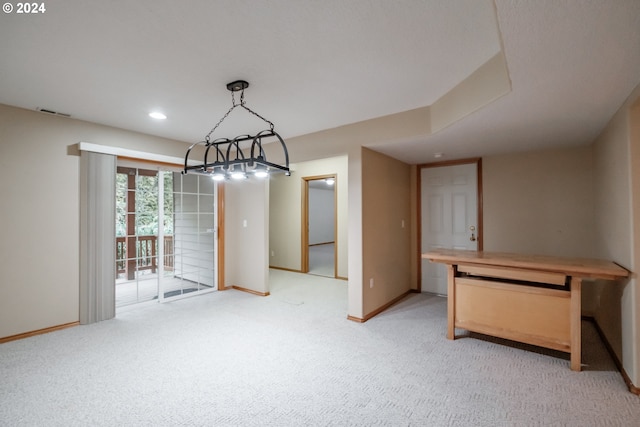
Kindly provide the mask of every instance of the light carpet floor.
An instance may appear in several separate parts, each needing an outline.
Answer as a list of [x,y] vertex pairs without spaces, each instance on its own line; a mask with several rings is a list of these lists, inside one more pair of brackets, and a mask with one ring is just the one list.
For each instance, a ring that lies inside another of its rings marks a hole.
[[446,299],[416,293],[362,325],[346,319],[347,285],[344,281],[272,270],[272,296],[260,297],[234,290],[219,292],[164,304],[148,303],[120,311],[116,319],[46,334],[0,345],[0,426],[444,426],[638,426],[640,421],[640,397],[630,394],[589,322],[584,322],[584,372],[570,371],[567,357],[551,356],[476,338],[446,339]]

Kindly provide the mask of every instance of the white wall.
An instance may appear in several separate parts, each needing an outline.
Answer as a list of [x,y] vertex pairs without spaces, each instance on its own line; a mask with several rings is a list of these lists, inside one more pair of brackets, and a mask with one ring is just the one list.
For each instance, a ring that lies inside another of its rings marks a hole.
[[335,195],[333,187],[323,189],[310,187],[309,190],[309,243],[310,245],[334,242],[335,237],[334,233],[335,227],[335,214],[334,210],[335,202]]
[[348,239],[350,244],[349,248],[348,269],[349,274],[348,289],[348,308],[347,315],[357,319],[363,319],[365,314],[364,299],[364,290],[365,292],[363,265],[364,260],[363,247],[363,227],[362,223],[363,213],[363,206],[362,187],[363,181],[362,148],[358,147],[350,150],[348,157],[348,166],[349,174],[348,189],[350,196],[348,200],[348,208],[350,214],[348,218]]
[[483,176],[484,247],[487,251],[516,252],[554,256],[593,257],[594,237],[593,161],[591,147],[578,147],[484,157],[482,162]]
[[269,293],[268,276],[269,209],[269,186],[267,180],[249,179],[241,181],[227,181],[224,185],[225,200],[224,204],[225,234],[225,287],[237,286],[263,294]]
[[637,277],[637,272],[640,267],[640,92],[640,84],[633,95],[637,99],[630,111],[631,177],[632,204],[633,254],[631,270],[633,283],[633,291],[629,301],[629,306],[624,311],[629,315],[624,319],[631,325],[623,328],[628,331],[633,358],[630,364],[634,367],[627,371],[637,391],[640,391],[640,283]]
[[363,298],[363,313],[365,318],[391,301],[407,293],[412,288],[411,259],[414,254],[411,245],[414,228],[410,225],[411,213],[411,198],[416,197],[416,193],[412,193],[411,176],[412,168],[407,164],[363,147],[362,152],[362,221],[359,227],[362,231],[362,246],[363,260],[361,272],[364,281]]
[[[640,98],[640,85],[632,93],[627,101],[612,119],[594,144],[594,161],[596,210],[595,245],[598,257],[614,260],[631,271],[637,272],[640,261],[640,254],[633,250],[640,245],[640,147],[640,112],[636,101],[636,108],[632,110],[632,103]],[[640,358],[639,343],[640,317],[638,313],[640,302],[637,279],[634,274],[631,278],[614,284],[610,282],[598,282],[592,296],[596,319],[631,380],[636,387],[640,386]]]

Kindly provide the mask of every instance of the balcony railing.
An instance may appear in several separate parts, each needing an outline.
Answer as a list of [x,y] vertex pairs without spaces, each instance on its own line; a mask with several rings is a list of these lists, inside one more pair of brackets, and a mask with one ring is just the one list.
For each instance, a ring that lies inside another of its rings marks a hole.
[[[140,236],[116,237],[116,265],[117,275],[124,274],[128,280],[134,280],[136,271],[151,270],[152,273],[156,273],[158,265],[157,257],[158,251],[158,236]],[[164,236],[163,248],[164,252],[164,270],[173,270],[174,264],[174,255],[173,236]],[[135,247],[135,251],[132,255],[128,251],[128,247]]]

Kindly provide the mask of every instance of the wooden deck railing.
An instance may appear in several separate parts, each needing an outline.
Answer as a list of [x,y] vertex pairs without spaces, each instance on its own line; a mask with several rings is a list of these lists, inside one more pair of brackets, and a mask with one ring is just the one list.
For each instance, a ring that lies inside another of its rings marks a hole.
[[[124,273],[129,281],[135,279],[135,271],[150,270],[155,274],[157,270],[157,266],[158,240],[157,236],[131,236],[129,237],[116,237],[116,270],[118,275]],[[164,236],[164,270],[173,270],[174,264],[173,236]],[[136,247],[135,254],[129,254],[128,247]]]

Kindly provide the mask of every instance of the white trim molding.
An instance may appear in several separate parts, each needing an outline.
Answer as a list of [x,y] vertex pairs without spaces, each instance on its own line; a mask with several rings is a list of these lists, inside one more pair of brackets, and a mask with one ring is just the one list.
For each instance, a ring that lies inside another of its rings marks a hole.
[[[157,161],[158,162],[176,164],[184,164],[184,158],[169,156],[161,154],[132,150],[120,147],[102,145],[86,142],[78,142],[78,150],[83,151],[133,158],[143,160]],[[198,162],[189,162],[189,164],[195,164]]]

